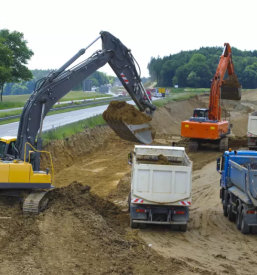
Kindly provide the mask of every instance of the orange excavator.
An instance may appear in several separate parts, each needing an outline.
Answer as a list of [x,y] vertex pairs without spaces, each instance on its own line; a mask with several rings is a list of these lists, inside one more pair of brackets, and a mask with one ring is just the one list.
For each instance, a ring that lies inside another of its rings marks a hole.
[[[241,100],[241,86],[238,81],[237,77],[234,72],[234,66],[232,60],[232,52],[229,44],[225,43],[222,55],[221,55],[219,64],[217,68],[216,72],[212,81],[209,102],[209,109],[201,109],[199,108],[194,110],[193,117],[181,123],[181,136],[183,137],[190,138],[189,145],[189,151],[196,151],[201,143],[209,143],[218,145],[220,151],[224,151],[228,149],[228,136],[231,132],[232,125],[225,119],[221,120],[221,99],[236,100]],[[223,80],[226,70],[227,70],[229,76],[227,80]]]

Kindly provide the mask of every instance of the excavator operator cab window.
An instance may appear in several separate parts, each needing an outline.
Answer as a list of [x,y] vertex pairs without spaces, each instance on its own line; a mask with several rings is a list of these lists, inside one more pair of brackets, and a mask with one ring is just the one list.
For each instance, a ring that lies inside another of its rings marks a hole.
[[13,141],[11,142],[10,143],[8,147],[7,154],[10,155],[14,155],[15,151],[14,150],[15,142]]
[[194,112],[193,116],[196,117],[204,117],[208,118],[208,109],[195,109]]
[[4,156],[6,143],[2,141],[0,141],[0,158],[2,158]]

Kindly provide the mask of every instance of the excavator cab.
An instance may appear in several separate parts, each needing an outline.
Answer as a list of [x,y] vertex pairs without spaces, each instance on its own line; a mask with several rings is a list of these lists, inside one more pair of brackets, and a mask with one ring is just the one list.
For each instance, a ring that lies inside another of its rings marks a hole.
[[208,115],[209,109],[204,109],[198,108],[194,110],[193,117],[197,117],[208,118]]
[[0,138],[0,159],[4,159],[7,155],[12,156],[15,154],[14,149],[15,151],[14,146],[17,138],[16,137],[6,136]]

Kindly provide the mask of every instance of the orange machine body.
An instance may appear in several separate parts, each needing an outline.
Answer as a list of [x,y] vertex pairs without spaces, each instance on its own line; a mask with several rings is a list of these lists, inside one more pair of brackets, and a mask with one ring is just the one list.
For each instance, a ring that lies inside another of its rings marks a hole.
[[224,135],[228,134],[229,130],[229,126],[228,121],[221,121],[216,123],[210,122],[197,122],[191,121],[187,120],[189,121],[183,121],[181,124],[181,135],[184,137],[189,138],[202,139],[211,140],[215,140],[220,139],[221,136]]
[[229,121],[221,121],[221,108],[220,104],[221,92],[221,88],[226,70],[228,71],[228,75],[234,75],[234,66],[232,60],[232,54],[230,45],[225,42],[223,51],[216,72],[212,81],[209,101],[208,120],[203,122],[195,121],[189,121],[189,120],[181,122],[181,136],[189,138],[194,139],[215,140],[220,139],[225,135],[230,133],[229,125]]

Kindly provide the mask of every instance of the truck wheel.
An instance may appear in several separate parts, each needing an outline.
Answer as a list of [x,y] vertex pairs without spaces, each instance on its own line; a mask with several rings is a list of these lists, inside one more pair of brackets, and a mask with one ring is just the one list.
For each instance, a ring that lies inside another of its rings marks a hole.
[[236,225],[238,230],[241,230],[241,207],[239,204],[237,208],[236,221]]
[[222,203],[223,205],[223,214],[226,218],[228,215],[227,209],[226,202],[224,199]]
[[133,229],[137,229],[138,227],[138,223],[136,223],[132,222],[132,218],[130,216],[130,227]]
[[180,231],[185,232],[187,231],[187,224],[183,225],[180,225]]
[[131,202],[131,191],[129,192],[128,201],[128,211],[130,214],[130,210],[131,206],[130,208]]
[[177,224],[173,225],[172,224],[171,229],[174,231],[179,231],[180,227],[179,229],[179,225],[175,225]]
[[252,234],[257,234],[257,227],[255,226],[251,226],[251,231],[250,229],[251,233]]
[[144,223],[140,223],[139,226],[140,229],[146,229],[146,224]]
[[235,221],[236,219],[236,215],[233,211],[232,213],[232,204],[228,204],[227,208],[228,220],[231,221]]
[[250,226],[248,226],[247,222],[246,224],[245,215],[245,210],[243,209],[241,213],[241,232],[244,234],[249,234],[250,232]]

